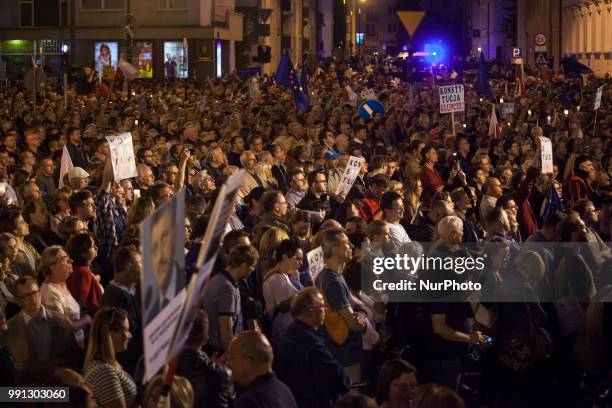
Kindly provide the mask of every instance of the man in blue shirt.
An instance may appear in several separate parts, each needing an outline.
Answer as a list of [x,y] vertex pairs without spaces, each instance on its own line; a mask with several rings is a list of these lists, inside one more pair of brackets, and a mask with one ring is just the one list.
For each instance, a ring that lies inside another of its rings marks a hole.
[[325,231],[322,241],[322,247],[325,260],[325,268],[318,276],[316,280],[316,287],[320,289],[330,313],[337,313],[348,328],[348,336],[339,344],[330,334],[325,326],[322,329],[328,347],[334,356],[344,368],[351,381],[356,384],[360,379],[360,362],[362,351],[362,334],[366,329],[366,323],[363,315],[355,312],[355,304],[352,299],[349,289],[342,274],[345,264],[352,259],[352,245],[343,230],[337,229],[330,229]]

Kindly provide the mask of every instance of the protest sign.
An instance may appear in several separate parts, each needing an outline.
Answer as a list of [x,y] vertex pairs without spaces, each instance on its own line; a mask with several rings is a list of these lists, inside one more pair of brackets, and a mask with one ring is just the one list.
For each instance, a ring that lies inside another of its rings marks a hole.
[[603,90],[603,86],[601,86],[597,88],[594,105],[594,110],[598,110],[601,105],[601,101]]
[[141,278],[141,291],[145,368],[145,381],[154,376],[167,361],[168,354],[185,298],[184,283],[185,279],[184,232],[184,220],[185,194],[183,189],[169,201],[165,203],[141,223],[140,229],[143,270]]
[[309,272],[314,283],[319,273],[323,270],[324,266],[324,262],[323,251],[321,246],[320,246],[312,250],[307,253],[307,259],[309,268]]
[[107,136],[106,138],[108,142],[115,181],[117,182],[124,179],[136,177],[137,175],[136,164],[131,132],[127,132],[117,136]]
[[227,180],[221,189],[210,217],[196,264],[198,272],[191,277],[186,293],[186,297],[178,322],[168,358],[169,361],[180,352],[190,332],[194,312],[200,303],[205,284],[213,271],[220,243],[222,241],[228,219],[232,214],[236,204],[237,194],[244,178],[245,170],[241,170]]
[[439,87],[440,107],[440,114],[458,112],[464,111],[465,109],[464,86],[461,84],[457,85],[443,86]]
[[346,196],[352,187],[359,174],[361,168],[366,159],[353,156],[350,156],[346,167],[336,189],[336,195],[342,195]]
[[541,148],[541,152],[542,174],[553,174],[553,156],[552,145],[551,140],[545,137],[540,136]]

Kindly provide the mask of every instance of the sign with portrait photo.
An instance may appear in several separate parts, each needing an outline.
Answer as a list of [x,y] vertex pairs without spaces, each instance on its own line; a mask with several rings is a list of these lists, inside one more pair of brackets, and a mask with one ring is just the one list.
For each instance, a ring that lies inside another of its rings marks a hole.
[[185,296],[184,212],[185,204],[185,192],[181,190],[142,222],[140,226],[141,246],[143,269],[141,280],[141,293],[145,366],[145,381],[151,378],[166,363],[168,354],[182,308]]

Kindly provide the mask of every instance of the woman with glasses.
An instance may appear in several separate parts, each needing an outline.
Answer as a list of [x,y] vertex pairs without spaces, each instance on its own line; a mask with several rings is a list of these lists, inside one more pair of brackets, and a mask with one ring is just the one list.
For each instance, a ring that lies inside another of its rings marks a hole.
[[[81,316],[81,310],[79,304],[70,293],[66,282],[72,272],[72,261],[61,246],[52,246],[45,249],[38,265],[39,276],[42,281],[41,289],[42,303],[47,309],[61,313],[71,320],[75,329],[82,329],[90,324],[91,320],[90,316]],[[75,334],[79,346],[84,347],[84,332],[81,330]]]
[[92,385],[94,398],[99,407],[123,407],[128,408],[135,405],[137,396],[137,388],[132,378],[122,368],[116,358],[116,354],[127,350],[128,343],[132,337],[129,330],[129,324],[126,312],[122,309],[111,307],[103,307],[95,315],[85,357],[83,375],[88,383]]
[[93,235],[87,231],[74,236],[67,242],[66,251],[73,262],[72,271],[66,282],[68,288],[71,294],[78,303],[84,308],[94,313],[100,308],[100,302],[104,291],[99,282],[100,276],[95,276],[90,267],[92,262],[97,257],[97,247]]
[[302,288],[299,278],[299,272],[304,255],[301,248],[298,243],[292,240],[286,239],[279,243],[274,250],[274,258],[276,265],[264,275],[263,292],[265,304],[266,317],[272,324],[271,337],[275,339],[293,320],[288,312],[291,299],[298,290]]

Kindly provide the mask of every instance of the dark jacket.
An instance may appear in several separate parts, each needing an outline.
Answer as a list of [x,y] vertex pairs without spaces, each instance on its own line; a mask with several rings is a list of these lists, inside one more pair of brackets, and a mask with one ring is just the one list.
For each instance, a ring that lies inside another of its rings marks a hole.
[[195,406],[199,407],[222,408],[229,407],[231,403],[235,398],[235,392],[229,371],[222,365],[214,363],[204,352],[188,348],[183,350],[178,360],[177,369],[176,374],[187,378],[193,387],[195,395]]
[[55,191],[55,181],[53,177],[47,176],[41,174],[36,178],[36,182],[42,194],[45,199],[49,200]]
[[255,239],[254,242],[259,242],[264,233],[271,228],[278,227],[284,230],[289,234],[289,227],[283,218],[278,216],[275,213],[267,212],[263,214],[260,222],[253,228],[252,233]]
[[54,233],[50,229],[46,228],[42,228],[36,225],[31,224],[29,228],[29,235],[25,237],[25,241],[29,243],[41,254],[47,246],[57,245],[61,245],[62,243],[61,239]]
[[252,381],[247,386],[243,387],[234,403],[234,408],[297,408],[297,404],[289,388],[282,382],[278,379],[274,373],[270,373],[261,376]]
[[73,144],[69,142],[65,144],[74,167],[80,167],[85,170],[87,169],[87,162],[84,155],[82,149]]
[[275,345],[275,369],[279,378],[291,389],[299,407],[331,407],[335,400],[347,392],[350,386],[350,381],[343,368],[331,353],[325,344],[324,339],[320,334],[301,321],[295,320],[281,335]]

